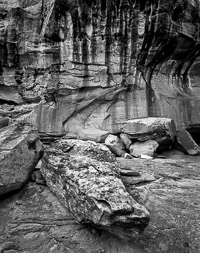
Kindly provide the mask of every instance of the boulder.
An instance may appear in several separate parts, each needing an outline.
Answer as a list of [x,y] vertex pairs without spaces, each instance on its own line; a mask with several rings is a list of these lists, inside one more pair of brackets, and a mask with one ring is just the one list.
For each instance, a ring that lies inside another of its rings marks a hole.
[[190,155],[196,155],[200,154],[200,149],[198,145],[193,138],[190,133],[186,130],[179,130],[181,131],[177,131],[177,135],[176,140],[175,147],[179,150],[183,151],[185,154]]
[[8,117],[0,117],[0,128],[1,128],[5,127],[9,125],[9,121],[10,121]]
[[94,128],[90,128],[86,129],[81,129],[78,133],[79,138],[82,140],[89,140],[101,143],[103,143],[108,135],[109,135],[109,132]]
[[53,145],[45,150],[44,156],[42,160],[42,166],[41,171],[49,187],[75,218],[78,222],[90,224],[101,229],[104,229],[122,238],[130,239],[141,233],[149,223],[149,214],[145,207],[138,204],[127,192],[121,180],[119,167],[115,157],[105,145],[89,141],[71,140],[61,139]]
[[109,148],[116,156],[121,157],[119,156],[124,156],[125,152],[125,147],[123,143],[120,139],[120,138],[114,135],[110,134],[109,134],[107,138],[105,139],[105,143],[108,148],[109,146]]
[[27,181],[34,168],[38,162],[42,155],[43,151],[43,147],[36,129],[35,129],[28,125],[20,124],[14,124],[0,129],[0,191],[0,196],[10,192],[14,190],[20,189]]
[[147,140],[149,141],[141,142],[137,142],[133,143],[130,147],[130,154],[135,157],[140,157],[145,155],[151,157],[155,156],[154,155],[154,151],[155,152],[159,145],[156,141],[152,140]]
[[127,134],[128,134],[129,138],[133,139],[137,139],[139,141],[154,140],[158,142],[160,146],[165,145],[163,146],[168,146],[172,144],[174,141],[176,134],[176,128],[175,124],[173,120],[168,118],[150,117],[146,117],[148,118],[142,118],[130,120],[126,121],[126,122],[122,127],[121,131]]
[[129,148],[132,143],[132,142],[128,135],[123,133],[121,133],[120,136],[121,141],[123,142],[127,150],[129,150]]

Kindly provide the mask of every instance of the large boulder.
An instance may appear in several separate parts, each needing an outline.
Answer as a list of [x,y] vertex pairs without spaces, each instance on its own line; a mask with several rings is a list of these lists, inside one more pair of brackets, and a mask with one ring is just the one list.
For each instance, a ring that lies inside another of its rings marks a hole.
[[176,128],[175,124],[173,120],[168,118],[150,117],[146,117],[148,118],[142,118],[130,120],[126,121],[122,127],[122,132],[127,133],[130,138],[139,140],[140,141],[153,140],[157,141],[160,145],[168,146],[173,143],[176,135]]
[[145,207],[137,203],[127,192],[121,180],[119,168],[114,156],[107,147],[102,144],[97,144],[91,141],[71,140],[61,139],[50,147],[46,149],[43,159],[41,171],[46,180],[47,184],[60,200],[69,210],[78,222],[90,224],[106,230],[123,238],[131,239],[143,231],[148,224],[149,220],[149,214]]
[[34,168],[38,162],[42,155],[43,151],[43,147],[36,129],[35,129],[28,125],[20,124],[14,124],[0,129],[0,196],[10,192],[21,188],[25,184]]
[[153,157],[155,152],[159,145],[156,141],[152,140],[147,140],[149,141],[141,142],[137,142],[133,143],[130,147],[130,154],[135,157],[142,157],[140,156],[144,155],[148,156]]

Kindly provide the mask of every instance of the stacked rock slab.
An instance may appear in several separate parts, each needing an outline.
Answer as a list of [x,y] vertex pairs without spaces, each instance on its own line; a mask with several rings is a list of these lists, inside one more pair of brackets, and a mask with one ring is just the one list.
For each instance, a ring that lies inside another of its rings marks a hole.
[[114,156],[107,147],[102,144],[98,144],[90,141],[72,140],[61,139],[45,151],[41,171],[47,183],[50,188],[70,211],[77,221],[83,223],[88,223],[92,225],[106,230],[123,238],[129,239],[134,237],[143,231],[148,224],[149,220],[149,214],[145,207],[137,203],[127,192],[121,180],[119,168]]
[[0,196],[10,192],[21,188],[25,184],[34,168],[38,162],[41,157],[43,152],[43,148],[42,144],[39,139],[39,136],[36,130],[31,127],[31,126],[19,124],[14,124],[0,129]]
[[82,140],[88,140],[102,143],[103,142],[104,142],[106,138],[109,134],[109,132],[94,128],[89,128],[87,129],[81,129],[78,134],[78,137]]
[[153,140],[157,141],[158,142],[160,147],[164,147],[164,148],[172,144],[174,141],[176,134],[176,128],[175,124],[173,120],[168,118],[152,117],[148,117],[144,118],[140,118],[138,119],[129,120],[125,122],[121,129],[122,132],[127,134],[131,139],[140,141]]

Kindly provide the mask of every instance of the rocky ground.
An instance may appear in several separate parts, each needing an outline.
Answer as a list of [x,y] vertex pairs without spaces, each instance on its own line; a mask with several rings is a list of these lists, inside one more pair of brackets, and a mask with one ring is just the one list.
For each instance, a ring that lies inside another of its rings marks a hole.
[[151,219],[150,223],[142,235],[131,241],[126,241],[112,235],[107,232],[97,230],[88,226],[77,224],[70,214],[50,191],[47,186],[37,184],[33,182],[29,182],[21,191],[0,201],[0,252],[11,253],[16,253],[20,252],[27,253],[50,252],[59,253],[63,252],[90,253],[104,252],[115,253],[162,253],[166,252],[175,253],[195,253],[200,252],[200,244],[199,240],[200,234],[200,177],[199,173],[200,167],[200,156],[193,157],[187,156],[177,151],[171,151],[166,153],[167,159],[160,159],[148,160],[138,159],[126,160],[122,158],[118,158],[121,167],[127,171],[131,170],[140,173],[133,176],[128,176],[123,173],[123,181],[127,189],[141,205],[143,203],[150,213]]

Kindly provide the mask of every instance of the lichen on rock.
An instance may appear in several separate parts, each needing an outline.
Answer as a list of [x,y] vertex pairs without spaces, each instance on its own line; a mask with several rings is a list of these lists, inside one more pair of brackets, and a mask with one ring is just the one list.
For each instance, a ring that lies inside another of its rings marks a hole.
[[61,139],[50,147],[46,149],[43,159],[43,163],[41,171],[46,180],[47,184],[78,222],[83,223],[87,223],[115,234],[122,238],[129,239],[135,237],[143,231],[148,224],[149,220],[149,214],[146,208],[135,201],[127,192],[120,178],[120,173],[118,165],[110,150],[102,144],[98,144],[89,141],[71,140]]

